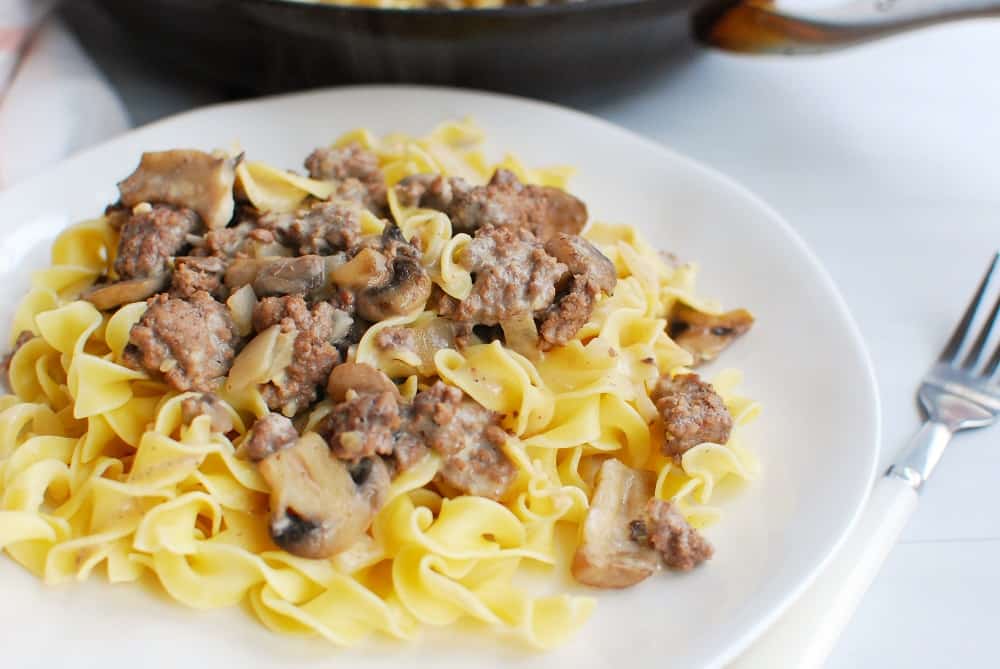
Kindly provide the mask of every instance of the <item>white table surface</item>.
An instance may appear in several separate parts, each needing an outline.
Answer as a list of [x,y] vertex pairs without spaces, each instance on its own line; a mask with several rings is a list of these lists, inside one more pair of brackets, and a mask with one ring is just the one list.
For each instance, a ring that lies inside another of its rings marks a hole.
[[[804,59],[751,59],[701,52],[644,84],[571,100],[575,106],[648,136],[719,169],[747,185],[787,217],[817,253],[840,286],[866,338],[879,379],[884,416],[884,463],[919,425],[913,397],[917,381],[946,338],[1000,240],[1000,20],[940,27],[832,56]],[[832,668],[986,666],[994,663],[992,648],[1000,616],[1000,429],[962,435],[955,442],[923,495],[920,508],[830,659]],[[222,92],[180,81],[125,58],[105,24],[76,15],[74,24],[91,32],[83,39],[119,88],[137,124],[222,98]]]

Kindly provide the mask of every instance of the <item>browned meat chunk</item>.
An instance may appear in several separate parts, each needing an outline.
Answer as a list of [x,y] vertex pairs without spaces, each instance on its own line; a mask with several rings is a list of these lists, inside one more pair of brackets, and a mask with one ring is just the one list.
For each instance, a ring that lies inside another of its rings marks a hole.
[[659,560],[657,554],[647,543],[634,541],[630,523],[641,515],[654,490],[655,478],[652,472],[632,470],[616,459],[605,460],[599,471],[591,504],[582,528],[581,540],[572,562],[572,574],[578,582],[601,588],[624,588],[644,580],[657,569]]
[[317,426],[317,431],[326,437],[334,455],[341,459],[352,460],[373,455],[392,455],[395,445],[395,432],[400,428],[401,422],[397,393],[384,391],[359,393],[351,391],[345,400],[335,404],[332,410]]
[[161,275],[168,270],[170,257],[178,254],[187,244],[187,238],[199,225],[198,216],[190,209],[176,209],[170,206],[158,205],[151,207],[140,207],[130,216],[121,229],[117,256],[113,267],[121,280]]
[[311,178],[339,182],[339,196],[350,197],[378,215],[385,210],[387,190],[384,177],[376,155],[357,144],[353,143],[340,148],[325,147],[317,148],[304,162]]
[[197,416],[206,415],[210,417],[212,431],[220,433],[228,433],[234,429],[231,415],[227,410],[224,402],[215,393],[201,393],[185,398],[181,404],[182,423],[190,425]]
[[693,447],[706,442],[724,444],[728,441],[733,424],[732,418],[722,399],[711,385],[701,380],[697,374],[685,374],[671,377],[668,373],[659,380],[651,396],[662,418],[665,438],[663,449],[665,455],[678,456]]
[[680,346],[692,354],[696,365],[714,359],[736,339],[749,331],[754,323],[754,317],[746,309],[739,309],[716,315],[699,311],[685,304],[679,302],[674,305],[669,314],[667,331],[671,338]]
[[455,232],[471,232],[484,226],[512,226],[529,230],[544,242],[560,233],[576,234],[582,230],[587,220],[587,210],[584,203],[563,190],[553,187],[522,184],[512,172],[500,168],[486,186],[471,186],[460,178],[440,179],[427,179],[424,174],[404,180],[397,192],[403,202],[408,205],[439,209],[449,215]]
[[690,526],[686,519],[667,502],[657,498],[650,498],[640,516],[629,525],[632,539],[640,545],[652,546],[660,555],[667,567],[681,571],[689,571],[713,556],[714,550],[710,543],[696,530]]
[[262,389],[262,394],[269,407],[288,416],[293,416],[310,405],[317,397],[318,388],[326,382],[332,368],[339,362],[340,356],[334,344],[346,334],[344,315],[325,302],[317,303],[310,308],[301,296],[264,297],[254,309],[253,320],[254,328],[258,333],[278,323],[284,333],[296,333],[291,361],[279,378],[268,383]]
[[223,259],[236,258],[244,258],[254,256],[254,246],[271,245],[277,242],[273,231],[259,225],[257,221],[249,220],[244,220],[233,226],[209,230],[203,237],[195,240],[196,245],[192,254],[202,256],[215,256]]
[[13,390],[9,375],[11,362],[15,354],[29,341],[35,337],[34,333],[28,330],[23,330],[18,335],[12,348],[8,354],[0,358],[0,377],[6,385],[7,388]]
[[459,389],[439,381],[428,389],[417,394],[413,403],[413,421],[411,431],[422,436],[425,444],[445,458],[439,474],[446,483],[462,493],[498,500],[504,496],[516,476],[515,468],[502,449],[509,435],[499,426],[499,416],[470,399]]
[[540,313],[553,303],[556,293],[556,285],[566,272],[566,266],[547,253],[541,243],[527,230],[513,227],[488,226],[479,229],[472,240],[460,253],[459,262],[475,276],[472,291],[462,302],[443,296],[438,305],[441,315],[456,320],[488,325],[497,325],[516,316]]
[[171,150],[171,151],[143,153],[139,167],[129,177],[118,184],[122,204],[130,207],[145,202],[153,204],[161,203],[194,210],[209,228],[225,227],[232,217],[234,209],[233,187],[235,180],[235,169],[238,159],[216,156],[195,150]]
[[310,432],[290,446],[273,453],[259,463],[258,469],[270,488],[270,532],[275,543],[286,551],[305,558],[326,558],[348,549],[364,535],[387,496],[390,480],[386,466],[380,458],[375,457],[349,463],[334,458],[320,436]]
[[278,413],[268,413],[255,421],[240,447],[240,453],[253,462],[258,462],[270,455],[292,445],[299,437],[298,433],[290,419]]
[[318,201],[293,214],[269,215],[262,219],[262,223],[273,226],[277,232],[283,244],[295,250],[297,255],[329,255],[336,252],[345,251],[357,243],[361,233],[360,218],[357,209],[337,202]]
[[189,301],[172,297],[161,293],[148,301],[148,308],[138,323],[132,327],[129,342],[123,355],[126,365],[136,369],[144,369],[151,374],[162,374],[169,385],[180,392],[191,391],[211,392],[227,373],[233,361],[239,340],[236,328],[226,307],[213,299],[207,292],[196,292]]
[[409,207],[420,207],[444,212],[448,212],[456,192],[466,193],[474,187],[462,178],[454,177],[448,178],[432,174],[417,174],[405,178],[396,185],[396,194],[401,205]]
[[222,300],[227,297],[228,291],[223,283],[223,277],[226,270],[226,264],[222,259],[215,257],[202,257],[186,256],[175,259],[171,291],[172,295],[184,298],[189,298],[199,291],[207,292],[217,299]]
[[462,493],[500,499],[509,488],[516,474],[514,467],[502,449],[508,435],[499,425],[499,416],[467,398],[461,390],[439,381],[429,388],[417,394],[412,404],[405,403],[391,380],[375,368],[362,364],[346,363],[333,369],[328,384],[329,397],[337,403],[317,427],[317,431],[326,438],[335,457],[352,461],[376,455],[392,458],[394,473],[403,471],[422,458],[429,447],[443,456],[444,461],[439,474],[448,485]]
[[566,265],[571,275],[568,284],[563,288],[554,305],[548,309],[542,320],[539,330],[542,348],[547,349],[568,343],[589,319],[600,295],[612,293],[617,281],[617,274],[612,262],[591,243],[579,236],[560,233],[547,242],[545,248],[548,253]]

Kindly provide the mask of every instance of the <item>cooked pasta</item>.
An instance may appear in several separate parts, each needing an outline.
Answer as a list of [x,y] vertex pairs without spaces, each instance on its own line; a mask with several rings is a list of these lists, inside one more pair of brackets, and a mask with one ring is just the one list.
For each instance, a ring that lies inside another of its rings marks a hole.
[[[670,262],[629,226],[586,221],[585,209],[572,225],[544,217],[566,214],[568,168],[528,168],[511,156],[492,164],[483,152],[483,133],[470,122],[452,122],[421,138],[353,131],[308,159],[309,178],[238,156],[184,153],[183,165],[199,164],[199,188],[161,187],[154,175],[155,153],[122,186],[122,201],[103,216],[70,227],[53,242],[50,268],[37,271],[14,317],[8,375],[11,394],[0,397],[0,548],[49,585],[84,579],[102,568],[111,582],[135,581],[149,571],[173,599],[202,610],[247,602],[263,624],[278,633],[319,635],[337,645],[352,645],[376,633],[413,640],[423,627],[471,619],[542,650],[564,643],[585,624],[597,601],[589,594],[543,591],[520,580],[526,563],[573,572],[585,584],[616,587],[643,579],[661,564],[686,570],[709,555],[671,555],[660,544],[659,514],[672,513],[694,546],[708,545],[697,532],[721,517],[712,499],[719,484],[754,479],[759,465],[742,432],[759,407],[739,394],[740,373],[727,369],[704,383],[690,370],[749,327],[745,312],[724,312],[694,292],[694,266]],[[644,565],[637,573],[608,575],[595,556],[596,506],[613,484],[609,461],[643,480],[651,504],[613,531],[628,535],[625,556]],[[226,211],[204,200],[219,183],[217,197],[236,197],[232,221],[213,227],[204,211]],[[318,508],[322,524],[302,509],[340,485],[351,491],[335,510]],[[440,435],[451,422],[480,441],[458,456]],[[483,265],[484,249],[499,254],[506,239],[523,252],[499,268]],[[580,546],[567,547],[556,539],[560,527],[577,528]],[[303,471],[314,492],[288,486]],[[502,221],[470,221],[499,207]],[[530,264],[531,284],[510,284]],[[518,302],[495,304],[519,286]],[[674,316],[680,308],[697,314],[680,322]]]

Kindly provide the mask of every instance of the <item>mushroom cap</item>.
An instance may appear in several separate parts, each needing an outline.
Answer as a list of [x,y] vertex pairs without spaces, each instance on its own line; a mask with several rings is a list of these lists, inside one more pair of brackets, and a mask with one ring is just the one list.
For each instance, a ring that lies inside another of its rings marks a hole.
[[385,373],[370,365],[363,363],[346,362],[334,367],[330,374],[327,385],[327,391],[330,398],[335,403],[344,402],[348,390],[353,390],[360,394],[390,392],[398,399],[400,395],[398,388]]
[[358,314],[367,320],[375,322],[400,315],[412,313],[422,308],[431,295],[432,281],[418,259],[401,255],[395,257],[392,262],[391,278],[383,285],[361,291],[357,297],[356,306]]
[[297,556],[317,559],[329,557],[348,549],[364,535],[385,499],[390,482],[389,472],[381,458],[366,458],[352,465],[333,457],[324,441],[317,433],[307,433],[291,447],[273,453],[258,464],[259,470],[270,487],[270,531],[272,538],[279,547]]

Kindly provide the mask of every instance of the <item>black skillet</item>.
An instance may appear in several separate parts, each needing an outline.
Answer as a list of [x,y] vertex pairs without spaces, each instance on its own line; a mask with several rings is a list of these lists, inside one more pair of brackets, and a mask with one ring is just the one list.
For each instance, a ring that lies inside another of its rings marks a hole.
[[515,6],[484,10],[416,9],[399,10],[317,4],[286,0],[92,0],[127,29],[139,52],[235,88],[255,92],[270,92],[344,83],[405,82],[454,85],[510,91],[548,97],[626,79],[661,67],[690,40],[689,13],[698,0],[586,0],[535,7]]

